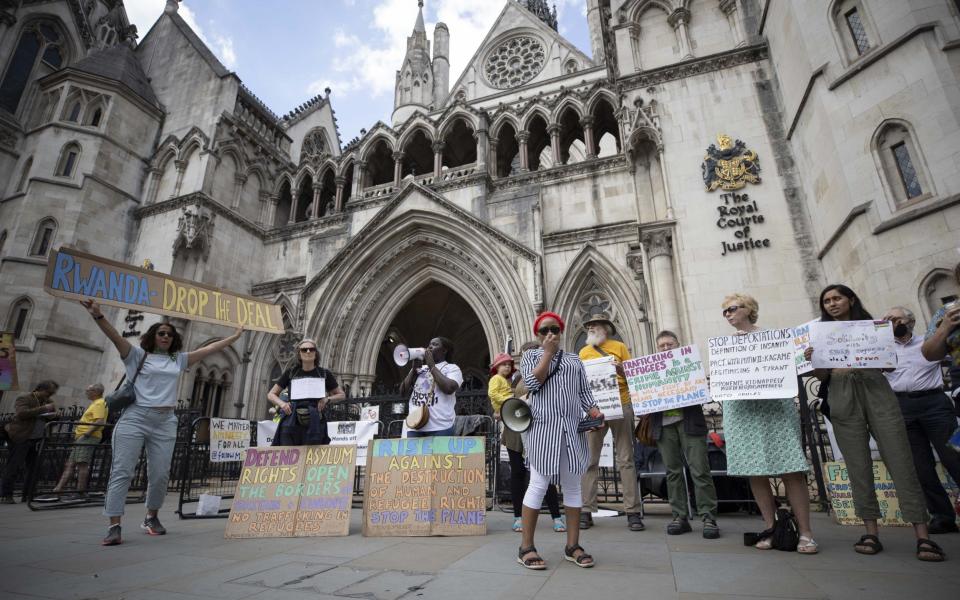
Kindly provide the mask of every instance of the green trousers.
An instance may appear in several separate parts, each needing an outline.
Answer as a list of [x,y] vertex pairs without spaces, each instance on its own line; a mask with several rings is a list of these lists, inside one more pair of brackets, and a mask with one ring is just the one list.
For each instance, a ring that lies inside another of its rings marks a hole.
[[911,449],[899,403],[887,380],[879,370],[859,369],[846,371],[833,371],[829,385],[829,400],[832,422],[837,443],[845,461],[851,486],[855,511],[858,517],[867,520],[880,520],[882,516],[876,495],[872,459],[868,441],[871,434],[876,440],[881,456],[894,482],[903,520],[910,523],[926,523],[929,517],[913,461]]
[[685,458],[694,486],[698,516],[703,517],[715,518],[717,507],[717,497],[709,466],[706,437],[688,435],[683,430],[683,421],[663,427],[657,445],[666,467],[668,495],[673,517],[689,518],[688,512],[687,491],[683,470]]

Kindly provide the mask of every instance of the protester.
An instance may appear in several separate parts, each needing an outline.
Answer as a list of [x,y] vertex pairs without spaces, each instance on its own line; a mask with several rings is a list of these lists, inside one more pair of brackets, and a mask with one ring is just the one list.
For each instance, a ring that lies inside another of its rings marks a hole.
[[[907,432],[897,399],[887,380],[878,369],[837,369],[816,369],[814,373],[828,389],[831,419],[838,447],[843,455],[849,477],[856,515],[863,520],[866,532],[854,546],[856,552],[873,556],[884,549],[878,537],[878,521],[882,516],[876,495],[873,462],[869,445],[871,435],[875,439],[882,458],[894,482],[903,519],[913,524],[917,542],[916,557],[921,560],[939,562],[945,559],[944,551],[928,538],[927,513],[911,454]],[[847,286],[834,284],[826,287],[820,294],[821,322],[840,321],[874,320],[857,295]],[[804,351],[810,361],[817,351],[813,346]]]
[[[514,516],[513,531],[522,532],[522,520],[521,515],[522,499],[527,487],[529,475],[523,455],[522,434],[505,427],[501,427],[501,442],[506,447],[510,466],[510,487]],[[502,404],[508,399],[515,396],[515,392],[510,383],[517,371],[512,357],[506,352],[496,355],[490,369],[491,376],[488,385],[488,396],[491,402],[495,420],[500,421]],[[552,483],[548,488],[545,500],[552,517],[554,531],[566,532],[565,520],[560,514],[558,492]]]
[[181,352],[182,338],[174,326],[165,322],[153,324],[140,339],[140,347],[133,346],[108,322],[94,299],[88,299],[81,302],[101,330],[116,347],[124,364],[127,379],[134,380],[135,402],[124,410],[114,428],[112,440],[112,464],[103,514],[110,519],[109,531],[101,543],[106,546],[122,544],[121,523],[128,492],[142,449],[146,447],[148,484],[146,496],[146,516],[140,528],[150,535],[162,535],[167,532],[156,516],[166,496],[171,462],[177,434],[177,418],[174,412],[177,404],[177,389],[180,373],[209,356],[226,348],[239,338],[243,331],[239,327],[233,335],[190,352]]
[[926,360],[920,351],[924,341],[913,333],[916,322],[915,316],[909,309],[897,306],[888,310],[883,319],[893,323],[897,354],[897,368],[885,374],[898,400],[912,451],[913,461],[931,520],[927,527],[930,534],[954,533],[958,532],[954,507],[941,482],[935,468],[936,461],[931,450],[932,445],[946,470],[955,481],[960,481],[960,455],[946,444],[957,425],[953,401],[944,393],[941,363]]
[[582,480],[584,510],[580,513],[580,529],[587,529],[593,526],[592,512],[597,512],[597,484],[600,455],[607,430],[612,432],[615,458],[620,477],[628,528],[632,531],[641,531],[645,529],[642,517],[642,510],[633,449],[634,431],[634,414],[622,364],[631,358],[629,350],[624,343],[611,338],[616,334],[616,328],[607,314],[599,313],[586,318],[584,324],[587,334],[586,344],[579,352],[580,359],[584,361],[609,356],[613,357],[617,372],[617,382],[623,417],[618,419],[605,419],[602,427],[588,434],[587,438],[590,455],[590,462]]
[[[789,503],[796,517],[800,536],[796,551],[805,554],[816,554],[819,548],[813,537],[810,521],[810,503],[806,477],[808,466],[801,444],[798,411],[793,398],[756,400],[730,400],[723,402],[723,421],[726,446],[727,470],[728,475],[749,477],[750,486],[767,528],[755,547],[764,550],[773,548],[771,536],[778,504],[771,490],[770,478],[775,477],[783,481]],[[726,297],[722,304],[722,315],[739,335],[762,330],[757,325],[759,306],[753,297],[743,294],[733,294]]]
[[451,362],[453,358],[453,345],[449,339],[442,337],[432,338],[425,351],[422,367],[419,361],[412,361],[411,369],[401,384],[400,392],[402,396],[410,393],[409,405],[411,410],[420,406],[428,406],[429,420],[422,428],[408,430],[408,437],[452,436],[455,429],[455,418],[456,392],[463,383],[463,376],[459,367]]
[[59,481],[52,491],[56,494],[62,493],[72,479],[75,468],[77,475],[76,494],[63,499],[67,501],[85,499],[89,480],[90,468],[95,448],[102,441],[103,425],[107,422],[108,412],[104,398],[104,386],[98,382],[85,388],[85,395],[91,403],[84,412],[80,420],[81,424],[77,425],[74,431],[74,447],[71,452]]
[[[717,495],[708,459],[706,437],[708,430],[701,404],[651,414],[651,433],[656,442],[667,472],[667,489],[673,520],[667,525],[666,532],[670,535],[677,535],[692,531],[689,521],[688,497],[684,469],[685,463],[693,482],[698,514],[703,524],[702,534],[705,539],[717,539],[721,534],[716,522],[717,504]],[[661,331],[655,341],[658,353],[680,348],[678,336],[671,331]]]
[[[954,372],[960,367],[960,300],[955,299],[942,306],[932,317],[922,347],[922,352],[925,358],[930,361],[940,361],[948,357]],[[960,284],[960,262],[954,269],[954,276],[958,284]]]
[[19,396],[15,401],[14,418],[4,426],[10,441],[6,464],[0,484],[0,504],[15,504],[13,495],[16,479],[21,468],[25,469],[24,482],[24,491],[29,488],[34,472],[40,443],[43,437],[46,420],[43,415],[52,416],[57,406],[50,400],[60,387],[55,381],[47,380],[39,382],[30,394]]
[[[278,414],[282,415],[273,439],[272,446],[326,445],[330,443],[324,411],[327,404],[342,401],[346,398],[333,373],[317,365],[317,345],[315,341],[306,337],[297,344],[298,358],[296,363],[284,371],[267,394],[268,399],[277,409]],[[295,396],[290,388],[293,381],[315,378],[322,379],[325,392],[323,397],[310,396],[291,399]],[[288,394],[288,399],[283,399],[280,395],[286,389]]]
[[603,416],[593,399],[583,364],[574,354],[563,352],[560,347],[564,324],[560,316],[551,312],[543,312],[535,320],[533,326],[541,347],[527,351],[522,357],[520,370],[529,393],[532,422],[525,439],[530,475],[530,482],[523,500],[523,537],[517,561],[527,569],[543,570],[547,565],[534,547],[534,534],[540,508],[549,483],[562,484],[567,521],[565,558],[580,567],[592,567],[595,561],[579,544],[579,519],[581,508],[581,477],[589,461],[586,434],[578,430],[583,413],[602,421]]

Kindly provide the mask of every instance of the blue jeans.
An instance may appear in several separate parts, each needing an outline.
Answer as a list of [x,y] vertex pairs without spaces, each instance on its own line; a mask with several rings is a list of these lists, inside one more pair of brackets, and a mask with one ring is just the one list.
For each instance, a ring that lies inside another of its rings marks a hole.
[[146,510],[158,510],[162,505],[166,495],[172,457],[177,435],[177,418],[172,408],[150,408],[133,405],[125,410],[114,428],[112,440],[112,465],[103,514],[108,517],[123,516],[128,492],[143,447],[146,446],[148,484],[146,498]]
[[454,436],[455,426],[450,427],[442,430],[430,431],[408,430],[407,434],[407,438],[433,437],[440,436]]

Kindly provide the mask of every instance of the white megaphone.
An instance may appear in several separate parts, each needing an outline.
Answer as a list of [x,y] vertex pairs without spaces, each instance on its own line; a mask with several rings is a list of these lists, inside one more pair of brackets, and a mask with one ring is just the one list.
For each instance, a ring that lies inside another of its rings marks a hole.
[[532,423],[532,414],[529,405],[525,402],[517,398],[508,398],[501,407],[501,419],[505,427],[512,431],[521,433],[527,431]]
[[412,360],[423,360],[426,348],[409,348],[403,344],[398,344],[395,348],[393,354],[393,358],[396,365],[403,366]]

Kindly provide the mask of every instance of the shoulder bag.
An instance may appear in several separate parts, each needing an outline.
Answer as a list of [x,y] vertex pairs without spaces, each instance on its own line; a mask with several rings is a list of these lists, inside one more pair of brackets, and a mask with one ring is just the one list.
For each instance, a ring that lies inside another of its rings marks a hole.
[[105,402],[109,412],[119,411],[124,409],[133,404],[136,398],[134,386],[136,380],[145,363],[148,354],[145,350],[143,357],[138,366],[133,378],[128,381],[122,380],[116,389],[105,397]]

